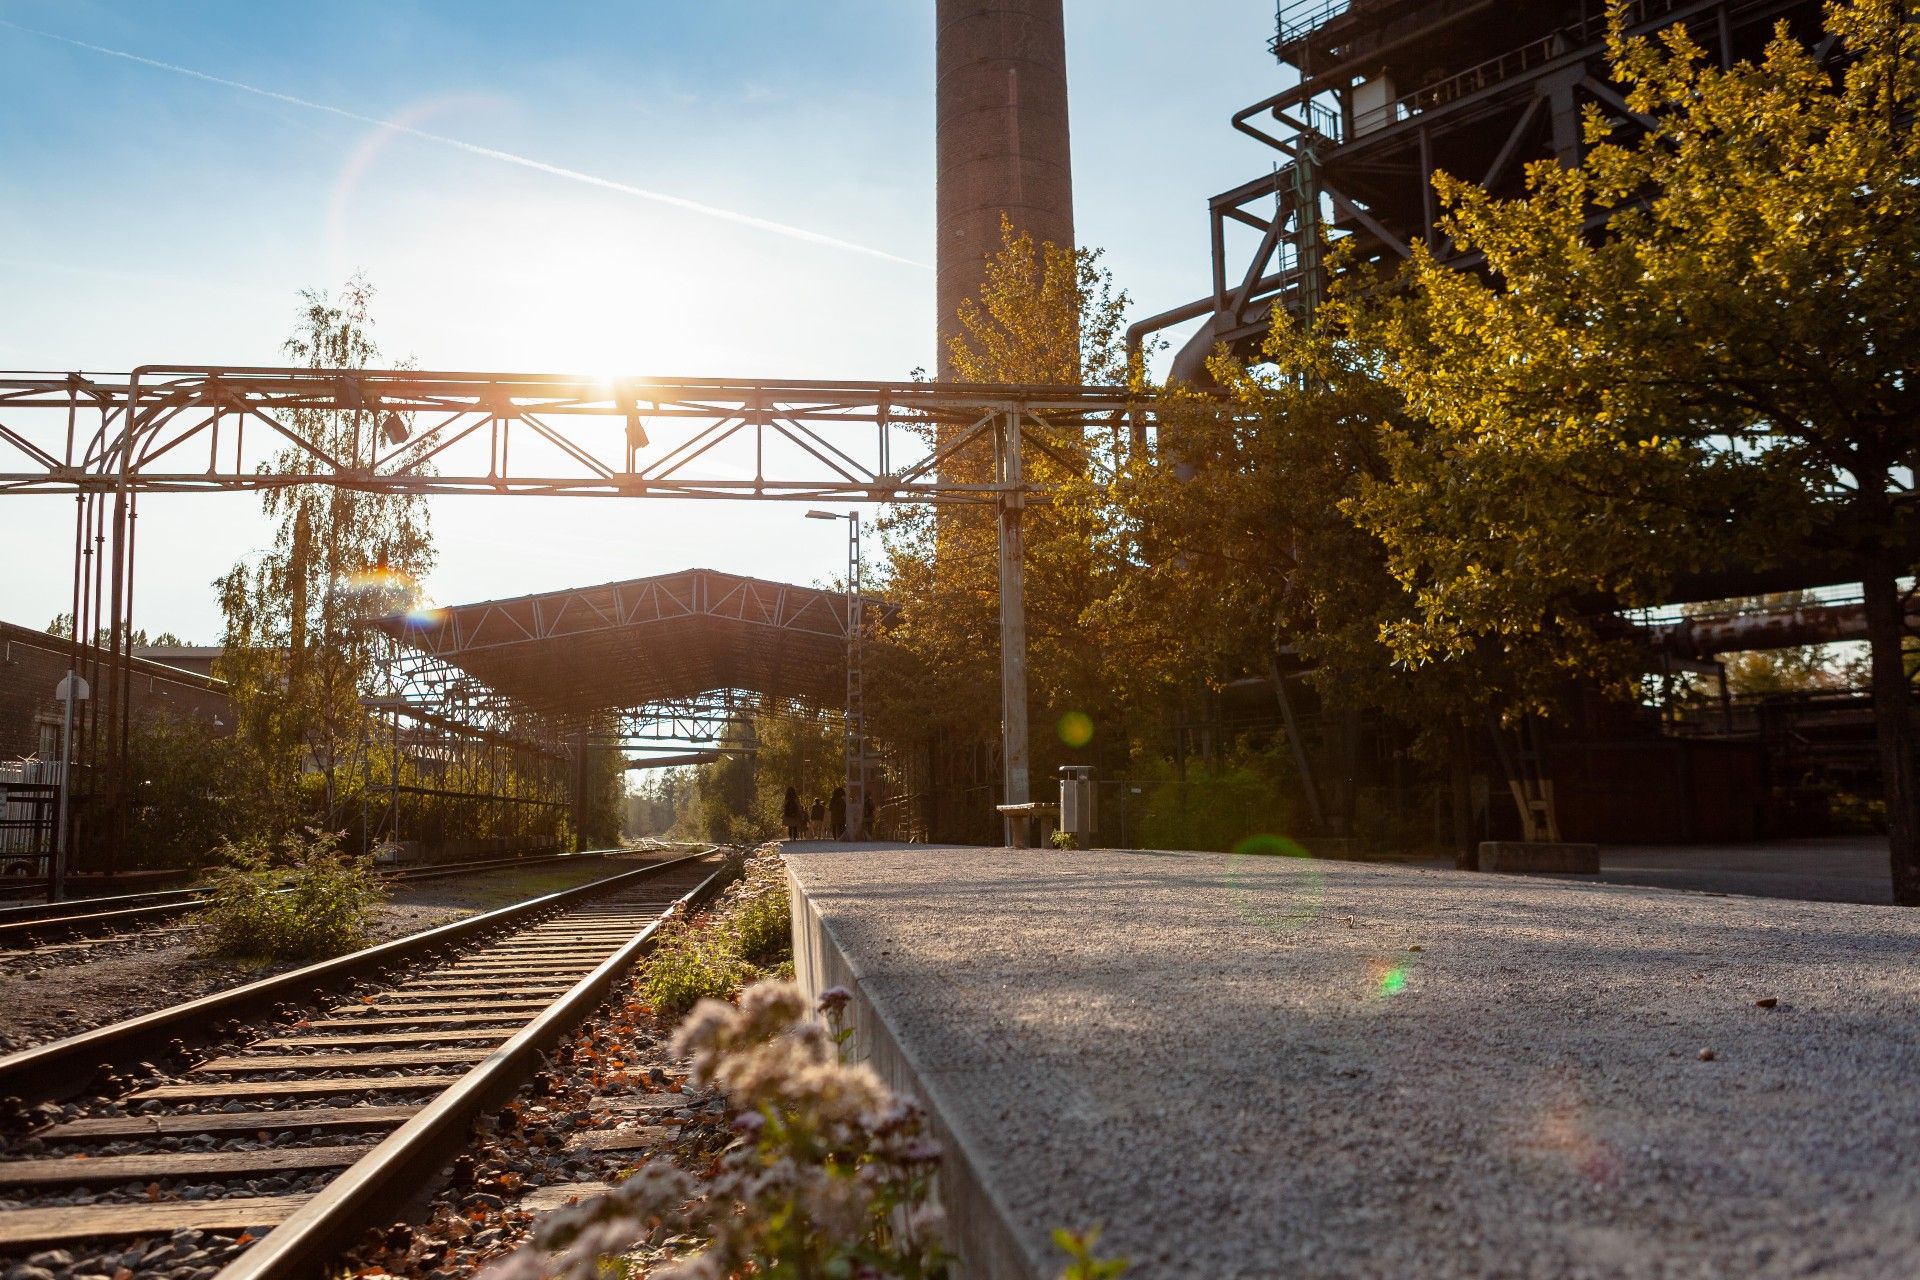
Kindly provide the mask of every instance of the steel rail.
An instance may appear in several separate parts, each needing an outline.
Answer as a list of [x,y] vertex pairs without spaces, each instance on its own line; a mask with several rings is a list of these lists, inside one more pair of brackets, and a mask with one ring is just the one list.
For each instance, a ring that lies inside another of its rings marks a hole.
[[[216,1280],[293,1280],[326,1274],[362,1232],[436,1181],[440,1169],[468,1143],[472,1120],[508,1101],[542,1065],[544,1051],[599,1007],[623,975],[654,946],[669,912],[660,916],[535,1017],[516,1034],[343,1173],[217,1275]],[[739,872],[739,863],[730,859],[674,904],[688,910],[706,901]]]
[[[203,887],[0,909],[0,949],[11,944],[30,944],[72,938],[129,925],[156,922],[207,907],[211,890]],[[610,849],[578,852],[534,855],[390,868],[375,868],[380,878],[387,883],[404,883],[598,857],[622,851]]]
[[107,1065],[166,1049],[171,1040],[214,1039],[204,1033],[223,1020],[252,1016],[280,1002],[306,1001],[327,987],[375,974],[549,910],[604,893],[710,854],[709,849],[549,894],[179,1004],[0,1058],[0,1098],[17,1099],[24,1105],[63,1099],[85,1092]]
[[[205,891],[195,887],[92,897],[69,898],[55,903],[27,903],[0,907],[0,927],[22,922],[39,922],[71,916],[96,914],[105,911],[148,905],[164,905],[162,900],[179,901],[201,895]],[[46,880],[22,881],[22,887],[32,886],[45,893]]]

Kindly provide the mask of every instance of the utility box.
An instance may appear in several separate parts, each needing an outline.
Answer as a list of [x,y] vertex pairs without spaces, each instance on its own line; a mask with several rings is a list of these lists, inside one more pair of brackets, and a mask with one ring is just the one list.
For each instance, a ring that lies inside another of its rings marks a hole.
[[1384,73],[1355,84],[1351,91],[1352,136],[1358,137],[1386,127],[1397,120],[1396,91],[1393,81]]
[[1096,802],[1096,788],[1093,778],[1093,767],[1084,765],[1060,766],[1060,831],[1082,838],[1090,837],[1097,827]]

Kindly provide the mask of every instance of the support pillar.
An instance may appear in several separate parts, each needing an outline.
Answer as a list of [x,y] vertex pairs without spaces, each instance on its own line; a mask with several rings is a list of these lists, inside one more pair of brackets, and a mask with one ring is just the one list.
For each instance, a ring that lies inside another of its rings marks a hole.
[[[1003,804],[1025,804],[1031,801],[1030,785],[1026,635],[1024,600],[1024,477],[1021,453],[1021,426],[1019,412],[1011,407],[1003,411],[997,448],[1001,487],[998,509],[1002,708]],[[1013,843],[1013,816],[1003,816],[1003,838],[1010,847]]]
[[860,521],[858,511],[850,513],[849,524],[847,615],[847,677],[845,743],[845,779],[847,836],[853,840],[871,839],[871,833],[865,829],[864,816],[867,758],[864,713],[863,632],[863,595]]
[[571,805],[573,832],[573,852],[583,852],[588,847],[583,827],[587,814],[587,760],[588,742],[586,733],[582,731],[574,734],[571,746]]

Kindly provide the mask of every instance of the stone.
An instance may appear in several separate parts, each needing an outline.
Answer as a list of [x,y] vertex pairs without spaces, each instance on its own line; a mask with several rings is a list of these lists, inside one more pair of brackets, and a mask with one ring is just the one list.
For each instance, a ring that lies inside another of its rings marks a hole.
[[1482,872],[1510,873],[1521,872],[1571,874],[1599,874],[1599,845],[1588,843],[1532,841],[1485,841],[1478,846],[1478,869]]

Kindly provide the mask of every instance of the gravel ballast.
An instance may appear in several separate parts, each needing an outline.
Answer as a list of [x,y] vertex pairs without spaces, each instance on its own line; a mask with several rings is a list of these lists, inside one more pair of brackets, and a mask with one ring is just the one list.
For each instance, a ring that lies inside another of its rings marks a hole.
[[852,981],[865,1044],[891,1039],[1032,1275],[1058,1274],[1051,1229],[1104,1224],[1099,1253],[1132,1259],[1131,1276],[1920,1276],[1920,913],[1886,907],[1741,898],[1368,864],[1206,854],[909,848],[814,852],[789,844],[804,982]]

